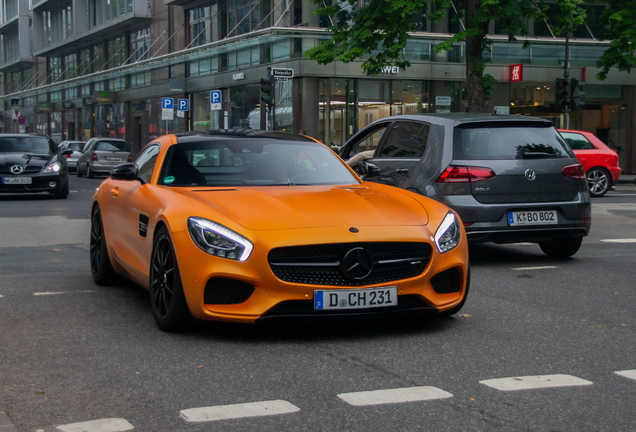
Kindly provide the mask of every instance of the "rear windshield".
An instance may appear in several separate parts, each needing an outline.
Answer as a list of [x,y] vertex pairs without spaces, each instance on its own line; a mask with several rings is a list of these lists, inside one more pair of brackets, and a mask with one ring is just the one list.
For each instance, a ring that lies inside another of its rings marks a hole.
[[96,150],[99,151],[117,151],[130,152],[131,147],[128,143],[121,141],[101,141],[97,143]]
[[83,142],[74,142],[68,144],[68,148],[69,148],[75,151],[80,152],[82,151],[85,145],[85,143]]
[[22,153],[45,154],[54,153],[57,149],[55,144],[50,139],[43,137],[26,136],[24,137],[4,137],[0,138],[0,153]]
[[324,145],[310,141],[302,141],[261,140],[255,138],[247,140],[237,140],[233,139],[222,142],[217,140],[187,144],[179,144],[171,146],[167,153],[158,184],[173,186],[244,186],[315,185],[358,184],[358,180],[352,174],[340,158]]
[[509,126],[505,124],[499,126],[490,124],[486,127],[480,127],[483,125],[475,124],[455,128],[454,139],[454,160],[503,160],[537,158],[564,158],[575,157],[557,130],[550,125],[546,127],[534,126]]

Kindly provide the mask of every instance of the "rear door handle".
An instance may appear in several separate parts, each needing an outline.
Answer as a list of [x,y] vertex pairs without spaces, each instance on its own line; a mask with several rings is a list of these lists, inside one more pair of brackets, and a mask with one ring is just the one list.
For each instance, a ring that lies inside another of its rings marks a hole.
[[409,171],[409,169],[407,168],[399,168],[395,170],[397,172],[395,173],[403,174],[407,174]]

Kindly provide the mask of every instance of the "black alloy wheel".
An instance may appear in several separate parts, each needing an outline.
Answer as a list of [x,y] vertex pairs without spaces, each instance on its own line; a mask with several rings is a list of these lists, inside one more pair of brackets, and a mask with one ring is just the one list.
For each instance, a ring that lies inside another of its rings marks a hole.
[[610,175],[604,168],[596,167],[589,170],[586,175],[588,185],[589,187],[591,197],[600,197],[606,194],[609,189],[611,185]]
[[90,258],[91,272],[95,283],[99,285],[111,285],[116,281],[117,277],[111,263],[108,255],[101,212],[99,205],[95,205],[93,209],[91,219],[90,242]]
[[86,171],[86,176],[91,179],[95,177],[94,171],[91,169],[90,164],[87,164]]
[[67,175],[63,180],[62,180],[64,184],[61,191],[57,192],[55,192],[55,198],[60,199],[66,199],[68,196],[70,192],[69,187],[69,179]]
[[159,229],[154,241],[150,267],[150,298],[153,315],[160,329],[169,332],[182,329],[185,325],[190,314],[186,303],[174,248],[167,228],[164,226]]
[[79,165],[79,162],[76,169],[76,176],[79,177],[83,177],[83,175]]

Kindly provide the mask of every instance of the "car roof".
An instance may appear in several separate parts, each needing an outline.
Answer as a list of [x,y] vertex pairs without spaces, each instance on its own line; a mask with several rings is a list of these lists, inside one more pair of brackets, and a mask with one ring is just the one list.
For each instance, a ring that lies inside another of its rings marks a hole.
[[290,141],[317,142],[313,139],[305,136],[287,132],[275,131],[267,131],[248,129],[236,129],[234,130],[217,130],[194,132],[187,132],[174,134],[177,138],[178,143],[198,142],[204,139],[222,140],[229,139],[266,139]]
[[451,113],[449,114],[410,114],[391,116],[377,120],[377,122],[385,121],[406,120],[420,121],[438,124],[443,124],[449,126],[458,126],[462,124],[477,123],[508,122],[520,122],[535,123],[539,122],[548,125],[552,125],[551,121],[537,117],[518,115],[499,115],[487,113]]
[[99,140],[103,140],[116,141],[126,142],[125,139],[118,138],[102,137],[94,137],[89,139]]

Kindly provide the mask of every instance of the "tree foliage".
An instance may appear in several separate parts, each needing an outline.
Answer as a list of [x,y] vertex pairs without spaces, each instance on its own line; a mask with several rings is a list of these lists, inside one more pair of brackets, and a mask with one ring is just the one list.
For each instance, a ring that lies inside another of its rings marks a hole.
[[[557,0],[549,4],[541,0],[458,0],[454,3],[450,0],[364,0],[361,8],[359,0],[339,0],[328,6],[321,0],[306,0],[322,6],[314,13],[335,18],[328,29],[332,34],[332,38],[307,51],[305,55],[323,65],[337,60],[347,62],[366,57],[362,67],[367,75],[377,75],[383,66],[390,65],[406,68],[412,65],[402,56],[409,37],[427,19],[436,23],[443,17],[446,9],[458,7],[454,19],[461,21],[462,26],[459,32],[434,47],[437,52],[451,50],[456,43],[466,42],[466,66],[468,110],[472,112],[482,112],[486,110],[486,98],[493,87],[494,77],[483,74],[486,66],[482,53],[491,49],[492,41],[487,36],[490,22],[494,20],[507,36],[510,43],[524,38],[524,48],[530,46],[528,20],[542,21],[550,18],[551,23],[557,23],[552,28],[555,34],[563,35],[568,24],[572,30],[583,24],[586,16],[586,8],[582,0]],[[634,63],[634,44],[636,40],[636,0],[608,0],[609,8],[599,19],[607,28],[604,37],[612,40],[612,45],[604,54],[599,64],[602,69],[598,76],[603,80],[611,67],[618,66],[619,70],[629,71]]]

